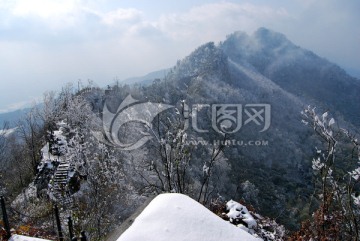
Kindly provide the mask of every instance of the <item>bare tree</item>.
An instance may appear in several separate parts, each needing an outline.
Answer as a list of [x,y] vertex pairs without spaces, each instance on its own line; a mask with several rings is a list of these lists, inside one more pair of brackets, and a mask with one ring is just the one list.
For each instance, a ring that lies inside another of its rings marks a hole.
[[6,138],[7,132],[9,128],[9,124],[6,122],[5,122],[0,130],[0,158],[2,159],[5,153],[6,148],[7,146],[7,142]]
[[[149,158],[145,158],[145,161],[140,164],[140,170],[145,167],[146,172],[140,171],[138,173],[145,181],[147,186],[158,193],[167,192],[188,193],[189,191],[191,179],[189,173],[189,167],[191,159],[191,153],[192,147],[187,142],[187,134],[184,128],[184,118],[180,115],[174,118],[158,115],[155,126],[156,132],[152,133],[156,136],[156,140],[150,149],[150,153],[154,153]],[[149,176],[154,176],[157,178],[152,178]]]
[[7,153],[8,142],[6,137],[6,133],[8,129],[8,123],[4,123],[2,129],[0,129],[0,161],[1,165],[0,170],[0,181],[1,179],[0,186],[0,193],[3,195],[6,189],[5,188],[5,184],[3,178],[4,178],[4,174],[3,174],[5,170],[6,160],[8,152]]
[[[206,204],[217,189],[215,179],[215,175],[218,161],[223,158],[223,151],[226,145],[227,134],[222,135],[223,139],[218,145],[211,146],[206,144],[200,147],[197,144],[189,135],[187,129],[187,122],[190,114],[186,104],[183,100],[179,109],[175,109],[175,113],[171,115],[158,115],[155,121],[154,133],[156,140],[149,149],[150,154],[146,155],[142,163],[141,161],[138,173],[145,182],[145,186],[156,193],[167,192],[172,192],[183,193],[193,197],[202,203]],[[203,156],[197,157],[192,154],[196,149],[202,148]]]
[[213,192],[209,190],[211,178],[213,177],[213,173],[215,168],[216,162],[219,158],[222,153],[222,152],[226,146],[226,142],[227,136],[228,135],[224,134],[223,139],[218,146],[213,146],[211,154],[210,159],[209,161],[204,163],[203,170],[203,175],[201,183],[201,186],[198,197],[198,202],[205,204],[209,201],[210,196]]
[[37,114],[37,107],[33,107],[25,116],[23,119],[19,120],[18,125],[18,131],[20,135],[25,146],[25,149],[27,154],[27,158],[30,158],[31,162],[31,167],[35,175],[37,172],[37,167],[39,163],[41,158],[40,151],[41,148],[44,143],[44,133],[43,124],[41,120]]

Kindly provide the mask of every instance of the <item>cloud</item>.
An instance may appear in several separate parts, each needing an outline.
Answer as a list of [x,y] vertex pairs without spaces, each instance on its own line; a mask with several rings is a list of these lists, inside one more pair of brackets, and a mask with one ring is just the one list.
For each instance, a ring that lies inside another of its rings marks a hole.
[[0,35],[0,39],[12,41],[31,42],[35,42],[41,44],[59,44],[70,42],[74,43],[79,41],[83,42],[97,40],[104,40],[116,36],[120,37],[132,32],[140,26],[144,25],[146,21],[144,20],[142,11],[134,8],[118,8],[108,11],[101,11],[99,7],[93,4],[88,3],[92,1],[72,0],[16,0],[12,2],[10,0],[0,4]]
[[136,9],[132,8],[127,9],[119,8],[114,11],[111,11],[102,15],[102,22],[109,25],[112,25],[120,22],[121,23],[125,21],[126,22],[137,22],[141,19],[142,13],[142,12]]
[[[170,7],[173,3],[162,2],[169,6],[156,6],[157,17],[148,12],[153,10],[155,6],[135,5],[137,1],[85,0],[0,0],[0,57],[3,62],[0,66],[2,90],[0,98],[1,108],[7,109],[11,102],[17,102],[32,95],[40,95],[44,90],[59,89],[66,82],[91,79],[103,87],[116,77],[123,79],[134,76],[139,76],[152,71],[173,66],[177,59],[183,58],[201,44],[211,41],[217,42],[225,39],[226,35],[239,30],[250,33],[263,26],[283,33],[297,44],[306,47],[323,56],[331,56],[330,60],[344,59],[344,63],[353,64],[354,69],[359,61],[359,49],[350,49],[357,46],[360,38],[359,29],[354,27],[359,20],[360,15],[356,13],[357,5],[344,4],[329,0],[329,5],[315,0],[278,2],[258,1],[252,3],[220,1],[194,6],[181,6],[182,12]],[[18,87],[16,96],[11,92]]]
[[163,15],[158,22],[158,27],[175,39],[181,38],[190,39],[210,39],[219,40],[219,37],[223,38],[225,35],[237,30],[252,31],[259,27],[264,23],[271,21],[280,21],[290,17],[284,8],[273,8],[265,5],[239,4],[228,2],[217,3],[207,4],[195,7],[184,13],[176,14]]
[[38,97],[35,97],[30,99],[29,100],[21,101],[13,103],[10,104],[1,109],[0,110],[0,114],[3,113],[5,113],[13,111],[30,107],[34,105],[36,104],[34,103],[40,103],[38,102],[42,99]]
[[282,21],[290,17],[284,8],[275,8],[264,5],[258,5],[246,3],[240,4],[228,2],[214,3],[192,7],[189,11],[177,13],[164,13],[159,18],[152,21],[146,19],[143,11],[135,8],[118,8],[108,11],[101,11],[99,7],[88,2],[77,0],[17,0],[12,4],[3,4],[0,8],[7,9],[8,16],[7,21],[9,27],[5,28],[7,35],[0,37],[19,40],[51,41],[55,43],[70,40],[77,40],[84,41],[93,39],[118,38],[128,35],[139,37],[152,37],[158,36],[176,41],[181,39],[197,44],[212,40],[219,41],[225,35],[237,30],[252,31],[268,22]]
[[[80,15],[81,5],[80,1],[74,0],[30,0],[32,1],[24,0],[4,0],[3,4],[0,5],[0,10],[6,13],[6,17],[8,24],[16,24],[22,21],[28,23],[31,27],[32,22],[46,26],[52,29],[57,29],[66,28],[69,26],[74,26]],[[0,19],[5,17],[1,16]]]
[[32,1],[24,0],[19,0],[14,3],[12,10],[12,13],[16,16],[22,17],[35,16],[45,19],[47,19],[66,16],[71,13],[76,9],[76,2],[72,0],[55,0],[51,1],[45,0],[30,0]]
[[344,68],[351,69],[359,69],[360,53],[360,48],[358,48],[360,37],[360,28],[358,28],[357,23],[360,22],[360,16],[357,9],[360,9],[360,1],[347,1],[346,4],[342,1],[332,0],[324,1],[308,0],[304,1],[298,0],[299,5],[298,10],[294,12],[294,16],[290,22],[286,22],[282,24],[280,30],[284,33],[297,44],[313,51],[317,54],[328,59]]

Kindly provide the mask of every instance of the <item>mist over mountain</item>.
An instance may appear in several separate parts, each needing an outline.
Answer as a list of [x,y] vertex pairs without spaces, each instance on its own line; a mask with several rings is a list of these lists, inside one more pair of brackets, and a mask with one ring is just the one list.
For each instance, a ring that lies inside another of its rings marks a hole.
[[250,36],[245,33],[239,32],[229,35],[227,39],[220,46],[230,59],[238,63],[247,63],[259,73],[268,78],[285,90],[301,98],[305,104],[311,102],[318,104],[323,108],[332,111],[337,111],[343,115],[346,120],[359,127],[360,123],[360,116],[357,111],[360,110],[360,95],[358,94],[360,89],[360,80],[350,76],[336,64],[332,63],[310,51],[295,45],[291,42],[283,35],[264,28],[259,28],[254,34]]
[[[235,198],[241,198],[241,184],[248,180],[256,186],[260,192],[258,203],[253,204],[264,210],[266,214],[275,216],[284,211],[282,207],[290,205],[296,208],[304,205],[306,199],[311,193],[312,189],[308,181],[310,176],[309,170],[312,151],[309,145],[313,142],[301,122],[300,113],[303,104],[299,98],[283,89],[278,85],[254,69],[249,63],[231,60],[221,48],[210,42],[200,47],[179,63],[167,77],[167,83],[173,83],[177,91],[171,95],[170,103],[176,103],[175,101],[184,98],[187,103],[216,104],[242,104],[245,108],[245,104],[271,104],[271,126],[266,132],[260,132],[263,127],[252,123],[245,125],[236,133],[229,135],[229,139],[239,140],[245,142],[253,140],[266,141],[269,145],[261,146],[252,146],[246,145],[229,147],[224,152],[231,168],[227,172],[229,180],[223,183],[220,193]],[[208,140],[219,139],[213,132],[206,136],[202,134],[203,138]],[[304,203],[297,201],[297,203],[284,200],[293,200],[296,195],[302,196]],[[209,118],[209,114],[204,113],[200,118],[204,119]],[[291,211],[287,210],[284,216],[291,217]],[[291,221],[285,218],[284,220],[291,227]],[[206,129],[211,129],[210,125],[202,127]],[[246,119],[246,114],[242,117]]]
[[0,128],[2,128],[5,123],[7,124],[9,128],[15,127],[18,121],[26,115],[26,113],[31,109],[29,108],[24,108],[26,109],[22,109],[4,113],[0,113]]
[[[298,217],[306,204],[313,191],[311,180],[311,163],[314,152],[314,146],[319,145],[315,138],[301,122],[302,118],[300,112],[305,106],[314,105],[324,112],[329,111],[335,114],[337,119],[342,120],[342,115],[347,122],[346,126],[359,126],[360,111],[360,89],[359,80],[350,76],[338,66],[320,57],[308,50],[303,49],[290,42],[284,35],[261,27],[252,36],[239,32],[229,35],[226,40],[218,45],[211,43],[204,44],[174,66],[163,82],[147,89],[144,95],[150,98],[159,99],[174,105],[182,100],[189,104],[242,104],[243,108],[248,104],[269,104],[271,108],[271,126],[266,132],[260,132],[263,126],[252,123],[242,126],[238,132],[229,135],[229,139],[245,141],[250,140],[266,140],[269,145],[259,147],[246,145],[229,147],[224,152],[231,167],[227,172],[229,179],[223,183],[220,193],[240,199],[243,195],[238,192],[242,183],[249,180],[261,191],[257,205],[268,215],[273,216],[284,214],[279,218],[291,228],[292,224],[289,219],[292,215]],[[192,133],[193,137],[198,136],[208,140],[219,138],[211,131],[207,133]],[[211,118],[209,111],[197,114],[199,122]],[[204,130],[211,130],[210,123],[199,123]],[[244,121],[249,117],[243,114]],[[284,211],[285,206],[292,207]]]
[[155,79],[161,79],[165,77],[169,70],[167,69],[162,69],[164,70],[160,70],[149,73],[143,76],[135,77],[128,78],[122,81],[121,80],[121,84],[133,84],[138,83],[136,84],[146,85],[151,84],[154,80]]

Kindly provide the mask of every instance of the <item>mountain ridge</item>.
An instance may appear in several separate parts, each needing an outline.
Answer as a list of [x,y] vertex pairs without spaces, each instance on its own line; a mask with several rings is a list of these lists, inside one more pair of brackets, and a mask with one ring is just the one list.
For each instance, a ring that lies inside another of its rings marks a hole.
[[[179,98],[185,99],[187,103],[202,103],[210,104],[214,103],[229,104],[240,103],[244,108],[248,104],[267,104],[271,106],[271,127],[265,132],[259,133],[260,128],[256,125],[243,126],[237,134],[230,135],[237,140],[267,140],[270,146],[262,146],[260,150],[247,146],[235,147],[225,156],[232,167],[229,176],[234,177],[229,184],[238,183],[250,180],[259,188],[260,192],[268,194],[263,197],[261,208],[265,210],[273,210],[266,215],[273,216],[279,215],[276,210],[281,210],[284,204],[270,205],[274,194],[267,190],[277,190],[279,196],[275,198],[293,200],[295,191],[306,200],[305,196],[310,196],[313,189],[311,182],[311,161],[313,157],[313,147],[319,145],[309,130],[301,123],[302,117],[300,113],[307,105],[317,106],[319,111],[329,111],[341,125],[355,132],[359,114],[352,111],[359,104],[350,102],[360,90],[357,86],[356,79],[348,75],[341,68],[310,51],[297,46],[287,39],[284,35],[262,28],[252,37],[240,31],[228,36],[227,40],[216,45],[212,42],[203,44],[182,60],[174,67],[166,77],[166,84],[174,83],[174,88],[183,94],[175,93],[165,100],[175,104]],[[327,82],[331,83],[324,87],[322,91],[316,91],[318,83],[314,86],[313,82]],[[291,201],[287,204],[300,210],[306,202],[301,204]],[[236,186],[224,191],[228,194],[235,193]],[[266,188],[261,187],[265,176],[269,180]],[[339,94],[338,84],[347,94]],[[197,119],[206,118],[206,116],[201,116]],[[281,187],[280,183],[288,183]],[[232,198],[241,198],[241,196],[236,196]],[[342,101],[341,105],[335,104]],[[289,220],[283,220],[284,224]],[[291,216],[290,212],[285,215]],[[289,66],[293,69],[288,70]]]
[[306,101],[324,104],[323,108],[342,113],[346,119],[356,126],[360,127],[360,116],[354,112],[360,109],[360,93],[360,81],[356,78],[352,77],[346,73],[346,71],[337,65],[317,55],[311,51],[307,50],[295,45],[282,34],[264,28],[260,28],[250,36],[243,32],[230,35],[219,47],[234,61],[240,63],[244,62],[248,64],[258,72],[280,86],[285,90],[297,96]]
[[[218,45],[210,42],[200,46],[170,69],[167,75],[146,85],[117,84],[106,88],[89,87],[76,93],[65,88],[53,105],[49,103],[44,129],[39,130],[39,135],[35,135],[38,147],[30,146],[34,153],[39,153],[40,166],[28,154],[29,147],[25,141],[23,147],[7,153],[9,160],[26,160],[36,171],[35,181],[28,186],[28,192],[21,192],[12,204],[23,204],[28,198],[41,199],[46,205],[52,200],[67,209],[80,208],[83,222],[94,235],[90,220],[95,220],[89,210],[97,210],[95,215],[114,221],[103,224],[107,229],[125,219],[147,196],[154,193],[173,192],[185,193],[205,205],[215,200],[242,200],[265,215],[276,219],[290,230],[299,229],[301,221],[308,218],[317,207],[316,186],[313,174],[312,161],[319,151],[326,150],[311,129],[302,124],[301,111],[309,104],[318,104],[311,98],[314,86],[307,82],[331,82],[318,99],[323,106],[338,96],[333,96],[334,84],[346,89],[353,88],[353,78],[342,80],[346,73],[310,51],[304,50],[290,42],[284,35],[262,28],[250,36],[242,32],[236,32]],[[17,162],[8,162],[4,175],[11,183],[15,172],[20,168]],[[174,107],[159,114],[147,107],[149,103],[164,104]],[[132,150],[119,148],[125,143],[132,145],[145,136],[152,136],[146,142]],[[141,107],[139,111],[151,116],[146,124],[134,117],[138,111],[132,112],[135,106]],[[338,113],[343,112],[342,106],[329,110],[328,118],[333,118],[342,126]],[[105,136],[111,129],[110,145],[93,136],[94,131]],[[113,113],[113,117],[108,118],[103,104]],[[123,118],[121,113],[129,117],[127,123],[122,125]],[[344,160],[341,165],[352,165],[351,161]],[[18,157],[18,150],[23,150],[24,156]],[[35,202],[29,204],[40,211]],[[320,115],[329,109],[320,108]],[[68,203],[81,204],[74,207]],[[291,88],[296,81],[296,88]]]

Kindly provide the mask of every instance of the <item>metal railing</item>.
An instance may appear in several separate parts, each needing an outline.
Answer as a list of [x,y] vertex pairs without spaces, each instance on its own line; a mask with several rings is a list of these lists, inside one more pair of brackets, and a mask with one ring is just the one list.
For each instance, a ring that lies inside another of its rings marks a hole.
[[[5,234],[5,238],[8,239],[11,237],[11,231],[8,213],[7,210],[4,197],[2,195],[0,198],[1,209],[2,211],[2,217]],[[67,223],[69,231],[69,239],[67,240],[76,241],[87,241],[87,237],[85,231],[81,231],[80,236],[78,237],[77,238],[74,234],[72,217],[70,215],[67,219]],[[63,234],[61,223],[58,206],[55,204],[53,208],[53,211],[55,218],[57,229],[57,237],[59,241],[63,241],[66,239],[65,238]],[[32,218],[45,218],[43,217],[35,217],[24,214],[18,211],[11,207],[7,208],[14,213],[18,214],[25,217]]]

